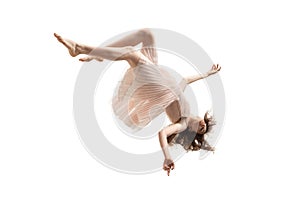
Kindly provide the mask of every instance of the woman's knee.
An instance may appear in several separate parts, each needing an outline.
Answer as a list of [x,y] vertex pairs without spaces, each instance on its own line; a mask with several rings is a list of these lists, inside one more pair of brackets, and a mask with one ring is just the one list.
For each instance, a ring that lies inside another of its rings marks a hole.
[[150,29],[146,28],[142,29],[141,28],[138,32],[142,39],[143,38],[148,38],[146,39],[150,38],[153,38],[153,35]]

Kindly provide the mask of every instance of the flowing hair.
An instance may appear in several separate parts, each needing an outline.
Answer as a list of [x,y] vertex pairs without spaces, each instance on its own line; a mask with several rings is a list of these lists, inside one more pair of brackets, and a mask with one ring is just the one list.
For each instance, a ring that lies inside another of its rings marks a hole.
[[204,121],[206,125],[206,131],[204,134],[200,134],[194,131],[191,131],[188,126],[184,131],[176,134],[173,134],[167,137],[167,141],[169,145],[178,144],[180,144],[185,150],[190,151],[198,151],[201,149],[208,151],[214,151],[214,148],[210,146],[206,140],[205,139],[205,135],[210,133],[209,132],[213,129],[212,128],[216,123],[213,117],[209,115],[207,111],[204,116]]

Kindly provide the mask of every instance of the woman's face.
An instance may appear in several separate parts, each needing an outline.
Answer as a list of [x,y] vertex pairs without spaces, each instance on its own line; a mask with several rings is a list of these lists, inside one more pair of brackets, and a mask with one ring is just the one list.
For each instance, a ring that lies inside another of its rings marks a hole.
[[202,134],[206,133],[207,127],[205,122],[204,119],[201,119],[199,122],[199,128],[197,132],[198,134]]
[[204,120],[205,119],[203,119],[199,117],[195,118],[191,118],[190,122],[189,127],[191,131],[196,132],[199,134],[203,134],[206,133],[206,128],[207,130],[206,124]]

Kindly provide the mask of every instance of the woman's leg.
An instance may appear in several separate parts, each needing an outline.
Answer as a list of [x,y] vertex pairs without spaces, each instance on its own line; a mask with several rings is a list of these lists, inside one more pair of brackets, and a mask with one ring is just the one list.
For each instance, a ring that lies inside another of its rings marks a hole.
[[120,47],[131,46],[135,46],[141,43],[142,43],[143,47],[150,46],[154,46],[154,38],[150,30],[146,29],[142,29],[138,31],[137,31],[122,38],[106,46],[109,47]]
[[124,37],[119,40],[108,45],[106,46],[109,47],[118,47],[131,46],[135,46],[141,43],[142,43],[142,47],[141,52],[142,53],[151,61],[156,64],[157,64],[157,53],[155,47],[155,42],[154,37],[150,30],[148,29],[142,29],[140,30],[135,32],[129,35]]
[[[107,47],[120,47],[135,46],[141,43],[142,43],[142,47],[141,51],[146,57],[152,61],[152,62],[157,63],[157,53],[155,47],[154,37],[149,29],[142,29],[138,31],[137,31],[122,38],[106,46]],[[90,57],[81,58],[80,61],[89,61],[96,58],[93,58],[89,56]],[[98,61],[101,61],[101,58],[97,58]]]
[[54,35],[57,39],[60,42],[68,49],[71,56],[74,57],[80,54],[85,54],[110,60],[125,60],[133,67],[137,65],[139,59],[139,55],[132,50],[134,49],[130,46],[122,47],[94,47],[77,43],[71,40],[62,38],[61,36],[55,33]]

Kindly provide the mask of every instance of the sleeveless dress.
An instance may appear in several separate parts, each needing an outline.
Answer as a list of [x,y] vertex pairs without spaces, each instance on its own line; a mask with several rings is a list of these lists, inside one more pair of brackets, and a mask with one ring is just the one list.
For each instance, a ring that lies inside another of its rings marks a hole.
[[141,57],[137,66],[135,67],[130,67],[126,72],[123,78],[116,87],[112,101],[113,110],[115,115],[129,127],[134,130],[143,128],[153,120],[156,117],[165,111],[166,108],[174,101],[178,100],[181,117],[188,117],[190,114],[189,104],[184,96],[183,92],[187,84],[183,78],[178,84],[174,77],[161,66],[157,65],[150,61],[147,57],[140,53]]

